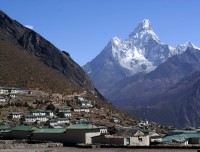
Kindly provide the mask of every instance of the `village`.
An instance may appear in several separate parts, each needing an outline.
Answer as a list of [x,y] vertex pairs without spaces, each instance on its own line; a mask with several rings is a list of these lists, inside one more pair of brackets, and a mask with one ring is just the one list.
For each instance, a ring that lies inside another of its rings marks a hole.
[[[25,140],[35,142],[51,142],[62,143],[63,145],[84,146],[88,145],[109,146],[184,146],[192,146],[200,144],[200,128],[186,128],[178,131],[175,127],[168,127],[160,126],[159,130],[154,126],[158,126],[158,125],[147,120],[140,120],[132,122],[123,122],[123,118],[117,115],[113,112],[110,113],[97,104],[96,100],[88,100],[84,94],[77,94],[69,96],[67,99],[57,102],[60,100],[59,95],[51,96],[52,101],[42,100],[35,99],[39,96],[42,99],[48,99],[49,95],[40,91],[19,89],[20,88],[0,88],[0,109],[7,109],[6,111],[1,110],[1,114],[0,135],[1,140]],[[23,98],[28,102],[21,102]],[[32,103],[27,101],[30,100],[34,101]]]

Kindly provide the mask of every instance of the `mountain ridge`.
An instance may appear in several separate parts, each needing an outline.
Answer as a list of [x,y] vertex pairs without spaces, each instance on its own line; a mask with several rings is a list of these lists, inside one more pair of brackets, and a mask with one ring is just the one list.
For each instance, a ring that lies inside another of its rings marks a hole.
[[[172,46],[162,43],[154,32],[152,28],[151,24],[149,20],[145,19],[138,25],[134,31],[130,34],[128,39],[122,40],[119,38],[115,37],[110,40],[107,45],[94,59],[82,67],[90,77],[97,88],[100,92],[104,94],[112,86],[120,80],[133,75],[141,72],[148,73],[152,71],[162,63],[172,56],[178,54],[180,54],[186,50],[188,46],[196,47],[190,42],[183,44],[185,45]],[[99,70],[101,74],[101,76],[105,79],[99,78]],[[108,66],[110,68],[104,68]],[[97,67],[102,67],[101,69]]]
[[50,67],[54,69],[75,83],[83,87],[88,91],[94,91],[94,87],[89,78],[78,64],[74,62],[72,58],[67,54],[69,53],[64,53],[60,50],[57,48],[47,40],[34,31],[25,27],[18,22],[12,19],[4,13],[1,10],[0,15],[0,26],[1,30],[0,34],[0,38],[8,40],[14,44],[19,45],[28,53],[37,57],[45,64]]

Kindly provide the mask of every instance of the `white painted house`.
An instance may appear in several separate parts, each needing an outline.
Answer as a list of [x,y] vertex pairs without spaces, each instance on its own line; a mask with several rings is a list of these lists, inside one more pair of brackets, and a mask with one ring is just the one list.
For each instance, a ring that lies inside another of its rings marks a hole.
[[58,109],[59,116],[61,117],[65,117],[66,118],[71,117],[72,113],[71,115],[71,108],[67,108],[63,109]]
[[52,111],[50,110],[35,110],[31,112],[31,115],[36,116],[48,116],[53,117],[54,115]]
[[[124,137],[129,138],[129,144],[129,145],[136,146],[149,146],[150,144],[150,139],[148,131],[145,131],[144,129],[144,131],[139,128],[123,128],[119,129],[115,135],[116,136],[120,136]],[[128,139],[126,139],[127,140],[128,142]]]
[[69,124],[69,119],[67,118],[56,118],[58,119],[54,119],[48,120],[48,123],[47,121],[48,125],[53,126],[55,126],[63,124]]
[[0,102],[2,103],[6,102],[6,98],[4,96],[0,96]]
[[75,100],[76,98],[78,102],[84,102],[86,100],[81,96],[75,96]]
[[64,124],[69,123],[69,119],[67,118],[57,118],[58,122],[58,124]]
[[8,95],[12,98],[15,98],[17,96],[14,94],[10,94]]
[[72,116],[72,113],[70,112],[62,112],[58,114],[62,117],[63,117],[67,118]]
[[13,119],[20,119],[21,117],[21,113],[17,112],[11,112],[9,115],[10,118]]
[[90,103],[92,102],[86,101],[82,102],[79,103],[81,107],[89,107],[87,108],[92,107],[94,106]]
[[33,123],[37,121],[44,122],[48,121],[48,118],[45,116],[43,116],[39,115],[41,116],[30,115],[26,115],[24,118],[25,122],[29,123]]
[[0,94],[22,94],[27,93],[27,90],[25,90],[18,88],[0,88]]
[[72,110],[75,112],[84,112],[89,113],[90,111],[90,109],[86,107],[77,107]]
[[112,122],[116,123],[120,123],[120,120],[119,119],[114,117],[114,118],[111,119]]
[[71,112],[71,108],[64,108],[62,109],[58,109],[59,114],[61,112]]
[[7,88],[0,88],[0,94],[8,94],[9,93],[9,89]]

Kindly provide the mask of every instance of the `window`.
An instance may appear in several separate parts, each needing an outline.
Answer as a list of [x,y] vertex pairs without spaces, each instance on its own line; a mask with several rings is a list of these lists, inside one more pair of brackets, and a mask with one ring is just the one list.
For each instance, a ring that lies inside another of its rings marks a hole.
[[138,137],[138,141],[141,142],[142,142],[142,137]]
[[130,138],[126,138],[126,144],[129,145],[130,143]]

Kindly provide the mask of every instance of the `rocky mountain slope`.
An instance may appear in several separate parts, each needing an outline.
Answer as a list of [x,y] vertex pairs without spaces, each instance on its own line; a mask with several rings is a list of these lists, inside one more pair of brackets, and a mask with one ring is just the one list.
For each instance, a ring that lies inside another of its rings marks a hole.
[[184,127],[199,126],[200,124],[200,120],[199,118],[200,114],[198,109],[200,108],[200,93],[199,95],[200,90],[199,85],[200,87],[200,71],[197,71],[182,79],[177,83],[164,92],[160,94],[156,97],[154,97],[154,101],[150,105],[134,106],[128,106],[124,107],[123,106],[124,110],[128,111],[133,114],[153,121],[159,122],[160,124],[169,125],[173,125],[180,128]]
[[167,89],[176,83],[184,77],[196,71],[200,70],[200,50],[192,48],[193,47],[188,47],[188,49],[183,53],[179,55],[176,55],[170,58],[159,66],[153,71],[149,73],[145,74],[138,74],[120,81],[111,89],[106,93],[106,96],[112,101],[121,101],[123,100],[127,102],[132,102],[136,101],[140,104],[145,102],[149,102],[151,104],[152,102],[150,97],[152,96],[154,97]]
[[174,125],[178,127],[192,126],[196,126],[200,125],[199,113],[197,109],[199,106],[198,87],[198,71],[200,71],[200,49],[195,46],[190,42],[188,42],[182,45],[174,46],[170,46],[161,42],[153,30],[149,21],[150,20],[143,20],[130,35],[128,39],[124,40],[114,37],[97,57],[85,65],[84,68],[94,82],[97,88],[99,88],[106,98],[119,107],[128,112],[141,118],[145,118],[166,125]]
[[[85,97],[94,103],[94,107],[89,114],[84,114],[80,113],[80,117],[99,123],[109,125],[111,124],[116,125],[110,120],[117,116],[122,121],[117,125],[132,125],[138,121],[135,117],[130,117],[126,114],[115,108],[112,104],[108,103],[105,99],[94,87],[90,79],[81,67],[76,63],[73,60],[67,52],[61,51],[48,41],[34,31],[27,28],[9,17],[4,12],[0,11],[0,83],[0,87],[17,88],[32,90],[37,93],[35,94],[20,95],[13,99],[11,103],[11,99],[6,97],[5,103],[0,107],[2,115],[1,119],[1,123],[7,122],[6,118],[10,112],[15,112],[28,113],[34,109],[45,109],[48,103],[53,103],[60,108],[67,107],[65,106],[72,107],[80,106],[77,102],[73,102],[76,95],[80,95]],[[43,94],[37,94],[39,92],[43,92]]]
[[1,40],[8,42],[15,46],[21,47],[20,49],[24,50],[24,51],[30,55],[35,57],[50,68],[54,69],[57,72],[71,81],[76,85],[89,91],[94,91],[94,87],[89,78],[78,64],[74,62],[67,52],[63,52],[61,51],[48,41],[34,31],[25,27],[19,23],[17,21],[13,20],[0,10],[0,36]]
[[168,45],[161,42],[158,37],[153,30],[150,21],[145,19],[138,25],[134,31],[130,34],[128,39],[122,40],[116,37],[110,40],[110,41],[100,54],[94,59],[90,62],[83,66],[84,70],[86,71],[93,81],[95,85],[103,94],[116,83],[120,80],[138,73],[149,73],[162,63],[172,56],[184,52],[188,46],[195,47],[192,43],[188,42],[183,45],[175,46],[173,47]]
[[191,109],[195,109],[199,106],[197,82],[198,78],[199,80],[198,74],[200,70],[200,50],[189,47],[183,54],[177,55],[170,58],[165,62],[161,64],[158,68],[151,72],[146,74],[140,74],[127,78],[129,79],[122,80],[111,89],[108,92],[107,97],[112,101],[116,101],[115,104],[127,111],[139,117],[144,118],[161,123],[167,125],[175,125],[179,127],[200,125],[200,119],[197,119],[200,113],[196,110]]

